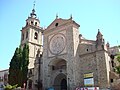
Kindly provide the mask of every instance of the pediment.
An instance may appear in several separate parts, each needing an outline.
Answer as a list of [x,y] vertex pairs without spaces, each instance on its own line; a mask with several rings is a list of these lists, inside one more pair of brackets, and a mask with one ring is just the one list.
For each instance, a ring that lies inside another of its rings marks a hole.
[[47,30],[50,29],[48,30],[58,27],[56,26],[60,26],[68,23],[72,21],[72,19],[65,19],[57,18],[59,19],[55,19],[47,28]]

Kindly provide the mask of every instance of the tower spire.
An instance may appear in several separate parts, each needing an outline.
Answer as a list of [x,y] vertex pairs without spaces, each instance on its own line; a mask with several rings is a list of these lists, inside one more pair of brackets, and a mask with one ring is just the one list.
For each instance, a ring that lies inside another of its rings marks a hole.
[[31,14],[30,12],[30,16],[34,18],[36,18],[35,9],[35,5],[36,1],[34,0],[33,5],[33,9]]
[[73,18],[71,13],[70,18],[71,20]]
[[36,1],[34,0],[33,5],[33,9],[35,9],[35,5]]
[[96,38],[97,45],[104,45],[105,43],[102,33],[101,34],[100,29],[98,29],[98,32]]
[[97,38],[102,38],[103,35],[101,34],[100,29],[98,29]]
[[58,13],[56,13],[56,19],[58,19]]

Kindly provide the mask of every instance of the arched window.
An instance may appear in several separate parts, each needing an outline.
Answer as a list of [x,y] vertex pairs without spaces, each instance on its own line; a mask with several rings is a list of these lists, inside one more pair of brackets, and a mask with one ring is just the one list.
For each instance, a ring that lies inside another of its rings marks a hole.
[[37,22],[35,22],[35,26],[37,26]]
[[57,28],[58,24],[58,23],[56,23],[55,25]]
[[35,39],[39,38],[38,37],[37,31],[36,33],[35,31],[34,38]]
[[28,23],[28,21],[26,24],[27,27]]
[[31,21],[31,25],[33,25],[33,21]]

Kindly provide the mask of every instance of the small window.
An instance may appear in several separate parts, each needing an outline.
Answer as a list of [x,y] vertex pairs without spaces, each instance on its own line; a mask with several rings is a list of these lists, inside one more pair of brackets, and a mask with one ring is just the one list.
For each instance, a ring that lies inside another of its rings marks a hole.
[[56,23],[55,25],[57,28],[58,24],[58,23]]
[[37,31],[36,33],[35,31],[34,39],[37,39],[38,37]]
[[27,27],[28,23],[28,21],[26,24]]
[[35,26],[37,26],[37,22],[35,22]]
[[113,60],[114,59],[114,55],[110,55],[111,59]]
[[33,25],[33,21],[31,21],[31,25]]
[[113,79],[111,79],[111,83],[113,83]]
[[26,40],[28,37],[28,30],[26,33]]
[[88,52],[88,49],[87,50]]
[[52,66],[52,70],[55,70],[55,66]]
[[114,67],[114,61],[113,60],[111,61],[112,67]]

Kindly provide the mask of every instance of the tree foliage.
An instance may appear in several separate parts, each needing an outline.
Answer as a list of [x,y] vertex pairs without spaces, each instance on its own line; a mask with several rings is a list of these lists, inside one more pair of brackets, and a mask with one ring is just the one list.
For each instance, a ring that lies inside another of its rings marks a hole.
[[21,57],[22,57],[20,48],[16,48],[15,52],[12,59],[11,60],[9,69],[8,82],[11,86],[12,85],[18,84],[18,80],[19,82],[18,78],[20,67]]
[[120,45],[117,46],[120,48]]
[[13,90],[18,86],[16,85],[11,86],[13,85],[8,85],[4,87],[4,90]]
[[23,82],[24,84],[27,80],[28,67],[29,61],[29,49],[28,45],[25,44],[23,48],[23,50],[21,47],[17,48],[16,49],[14,54],[11,60],[9,69],[8,82],[10,85],[14,85],[19,84],[17,85],[22,87],[23,86]]
[[[119,64],[117,64],[119,65],[115,67],[116,73],[118,73],[120,77],[120,53],[118,53],[118,56],[117,54],[116,58]],[[120,48],[120,44],[118,47]]]
[[26,83],[27,81],[27,75],[28,71],[29,57],[29,46],[25,44],[24,49],[23,47],[22,58],[21,70],[22,72],[22,83]]

